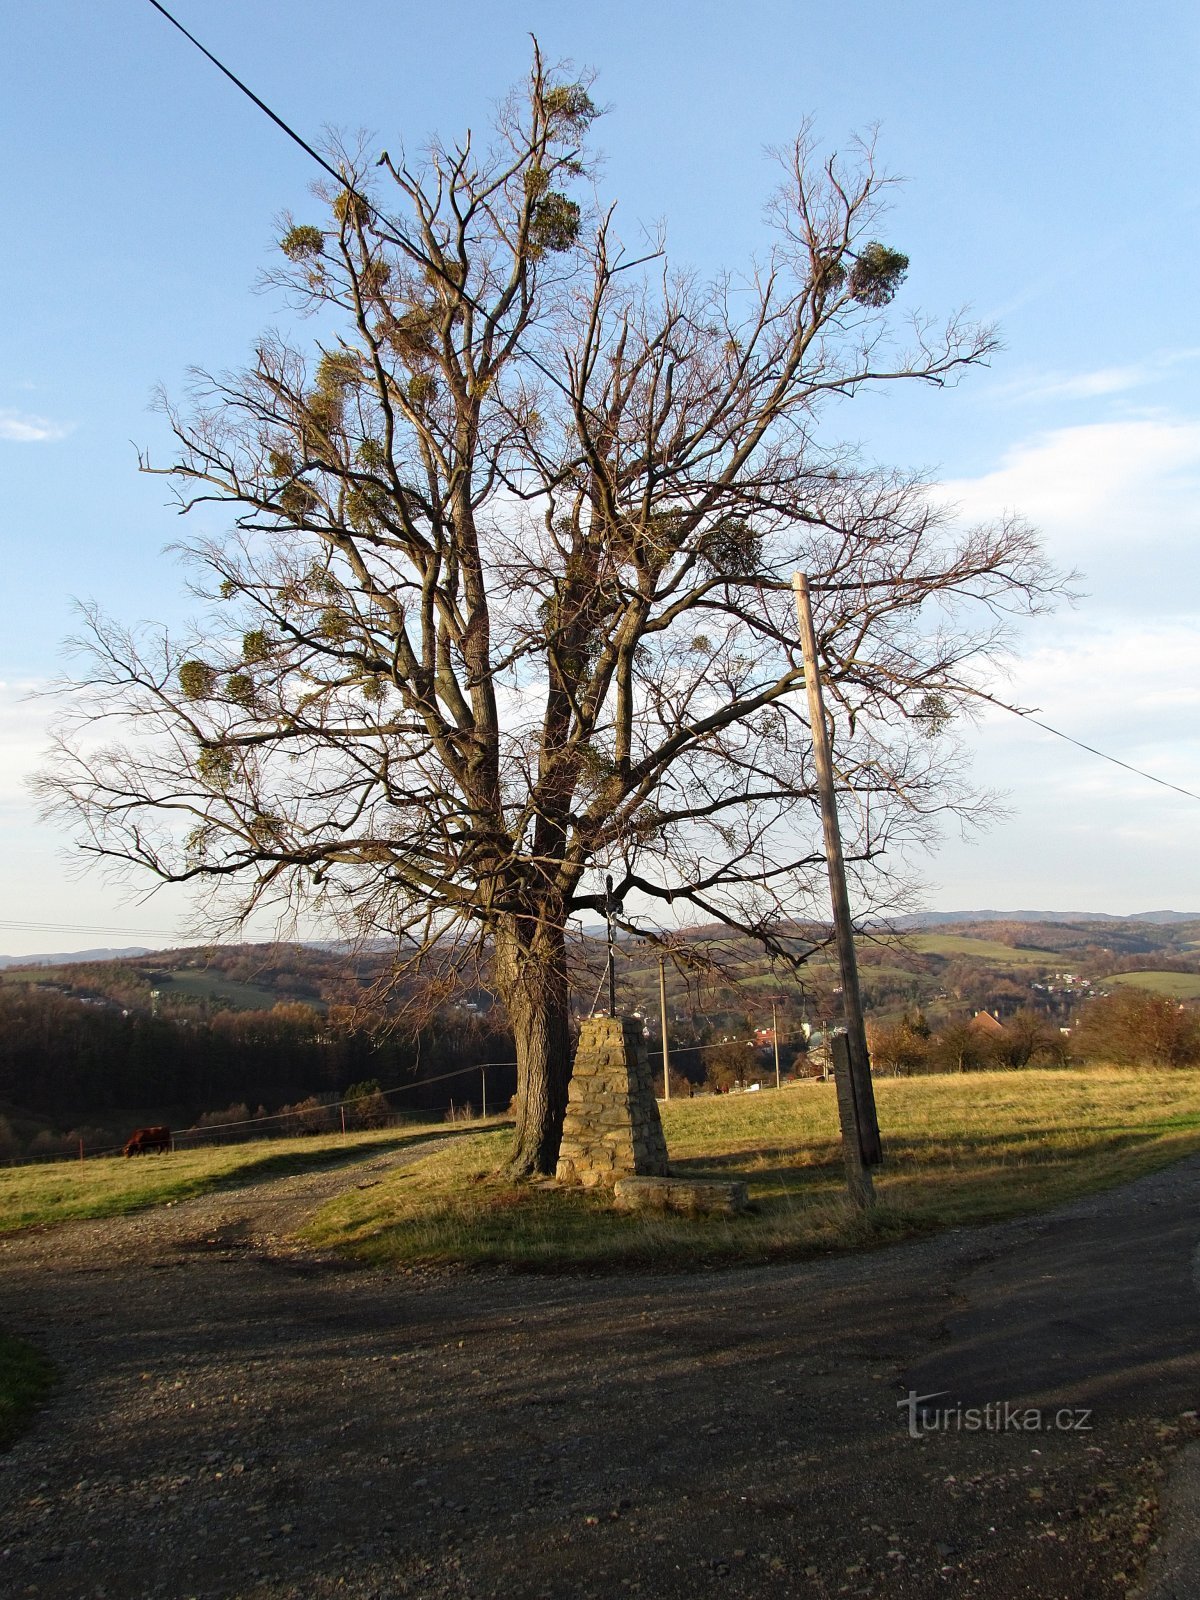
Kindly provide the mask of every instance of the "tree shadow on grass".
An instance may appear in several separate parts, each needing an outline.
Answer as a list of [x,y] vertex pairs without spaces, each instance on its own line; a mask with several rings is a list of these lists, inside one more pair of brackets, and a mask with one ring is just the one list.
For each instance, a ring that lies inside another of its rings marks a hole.
[[[948,1206],[957,1220],[963,1195],[974,1196],[967,1209],[976,1221],[1034,1210],[1129,1181],[1150,1170],[1185,1158],[1196,1150],[1196,1141],[1185,1137],[1193,1125],[1160,1124],[1137,1129],[1119,1126],[1092,1127],[1074,1143],[1068,1130],[1033,1131],[1019,1137],[1002,1133],[955,1138],[954,1133],[884,1137],[884,1165],[875,1173],[884,1199],[890,1180],[892,1204],[912,1211],[913,1222],[924,1227]],[[671,1158],[671,1170],[682,1176],[740,1178],[750,1184],[756,1205],[784,1203],[806,1195],[812,1198],[843,1183],[842,1157],[838,1142],[826,1139],[803,1145],[796,1153],[770,1143],[697,1157]],[[1029,1183],[1035,1168],[1039,1182]]]
[[[247,1187],[267,1177],[297,1175],[312,1171],[330,1171],[361,1164],[374,1158],[384,1158],[406,1149],[424,1145],[432,1147],[480,1130],[468,1125],[422,1127],[386,1140],[366,1140],[350,1145],[307,1150],[293,1148],[253,1158],[232,1171],[197,1180],[202,1187],[195,1192],[209,1192]],[[487,1131],[512,1127],[511,1123],[489,1124]]]

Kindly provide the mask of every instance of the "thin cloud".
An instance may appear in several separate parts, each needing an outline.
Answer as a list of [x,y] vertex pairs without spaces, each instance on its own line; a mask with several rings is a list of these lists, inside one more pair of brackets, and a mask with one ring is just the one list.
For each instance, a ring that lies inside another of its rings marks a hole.
[[16,443],[33,443],[56,442],[66,437],[72,430],[72,425],[60,423],[44,417],[5,408],[0,410],[0,440]]
[[1056,371],[1028,372],[993,387],[993,396],[1001,400],[1023,402],[1100,399],[1120,395],[1161,381],[1172,369],[1195,362],[1200,356],[1200,348],[1186,347],[1175,350],[1161,351],[1139,362],[1113,365],[1076,373]]
[[[1084,564],[1092,578],[1111,561],[1125,583],[1154,567],[1163,598],[1192,597],[1191,555],[1197,530],[1197,490],[1200,485],[1200,419],[1142,418],[1056,429],[1022,441],[1006,451],[998,467],[977,477],[945,481],[939,492],[968,519],[992,517],[1005,510],[1018,509],[1040,526],[1054,555]],[[1167,557],[1176,546],[1188,550],[1185,572]]]
[[22,807],[29,802],[25,786],[29,775],[43,759],[48,742],[49,701],[40,697],[49,686],[46,680],[0,681],[0,815],[12,807]]
[[1070,398],[1086,399],[1119,394],[1146,385],[1155,377],[1159,369],[1145,364],[1123,366],[1114,366],[1056,379],[1049,378],[1031,385],[1026,391],[1031,398],[1051,399]]

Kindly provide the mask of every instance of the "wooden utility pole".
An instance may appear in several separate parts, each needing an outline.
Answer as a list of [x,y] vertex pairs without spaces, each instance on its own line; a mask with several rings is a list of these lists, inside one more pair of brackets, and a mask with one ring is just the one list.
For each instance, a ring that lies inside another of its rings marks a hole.
[[659,973],[660,1024],[662,1043],[664,1099],[670,1100],[669,1055],[668,1028],[665,968],[665,958],[660,955],[658,961]]
[[860,1138],[854,1136],[854,1130],[862,1126],[861,1108],[856,1092],[856,1075],[852,1069],[849,1034],[840,1032],[831,1036],[829,1044],[834,1063],[834,1079],[842,1137],[842,1147],[848,1194],[853,1203],[866,1209],[874,1204],[874,1189],[869,1167],[863,1161]]
[[[854,940],[836,800],[832,756],[822,694],[817,647],[806,575],[796,572],[793,583],[805,668],[805,680],[820,798],[826,856],[848,1044],[848,1068],[853,1080],[853,1095],[845,1102],[854,1112],[852,1128],[847,1129],[843,1112],[843,1139],[855,1137],[864,1170],[882,1162],[882,1151],[863,1019]],[[868,1190],[870,1186],[869,1171],[863,1171]],[[839,1092],[839,1110],[843,1111],[843,1097]]]
[[772,1035],[774,1051],[775,1081],[777,1090],[781,1087],[781,1079],[777,1014],[777,1007],[776,1002],[772,1000]]

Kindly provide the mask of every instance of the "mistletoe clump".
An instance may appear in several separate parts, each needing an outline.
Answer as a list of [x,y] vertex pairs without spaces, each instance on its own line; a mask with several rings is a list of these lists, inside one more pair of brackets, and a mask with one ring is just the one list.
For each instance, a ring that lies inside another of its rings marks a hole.
[[573,132],[582,132],[600,114],[587,91],[581,83],[554,86],[546,90],[542,98],[543,108],[548,121],[557,122],[566,126]]
[[178,678],[182,694],[186,700],[194,702],[204,700],[212,694],[215,682],[215,671],[205,663],[195,658],[182,662],[178,670]]
[[849,290],[852,298],[860,304],[874,308],[883,307],[890,303],[906,275],[909,264],[909,257],[876,241],[871,241],[861,251],[849,275]]
[[283,252],[291,261],[298,262],[318,256],[323,252],[324,236],[320,229],[311,225],[294,225],[287,232],[279,244]]
[[578,237],[580,226],[580,206],[560,192],[549,190],[539,199],[533,209],[530,224],[530,239],[535,255],[547,251],[559,253],[572,249]]

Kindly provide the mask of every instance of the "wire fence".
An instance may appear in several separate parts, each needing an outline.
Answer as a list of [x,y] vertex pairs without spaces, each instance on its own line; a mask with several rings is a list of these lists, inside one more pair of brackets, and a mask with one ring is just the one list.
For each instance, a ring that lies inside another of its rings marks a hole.
[[[347,1133],[364,1131],[347,1124],[347,1115],[359,1116],[377,1093],[383,1100],[461,1078],[479,1076],[481,1117],[487,1115],[487,1071],[497,1069],[516,1070],[516,1061],[490,1061],[465,1065],[450,1071],[380,1088],[370,1096],[327,1100],[316,1095],[306,1102],[272,1113],[170,1130],[171,1149],[194,1148],[255,1137],[246,1130],[260,1130],[260,1137],[292,1138],[314,1133]],[[0,1167],[10,1168],[108,1158],[123,1155],[127,1142],[95,1147],[78,1138],[78,1148],[13,1156],[0,1160]],[[728,1038],[703,1044],[667,1043],[675,1056],[743,1045],[758,1049],[771,1047],[770,1030],[761,1030],[769,1037]],[[777,1037],[780,1045],[809,1038],[803,1030]],[[663,1059],[662,1042],[655,1049],[648,1045],[647,1056]],[[405,1114],[389,1105],[383,1115],[400,1120]],[[301,1128],[298,1124],[327,1120],[329,1126]],[[465,1102],[466,1114],[473,1115],[473,1102]]]

